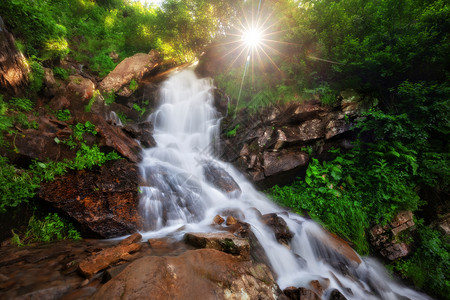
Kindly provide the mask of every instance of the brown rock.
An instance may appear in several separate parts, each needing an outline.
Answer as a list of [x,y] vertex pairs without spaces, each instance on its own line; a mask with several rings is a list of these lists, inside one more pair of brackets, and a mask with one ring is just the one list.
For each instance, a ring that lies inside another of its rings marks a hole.
[[441,220],[438,220],[437,225],[437,230],[438,230],[443,234],[447,236],[450,235],[450,214],[446,215],[448,216],[444,216]]
[[356,267],[362,262],[359,256],[350,246],[347,242],[335,235],[331,233],[326,231],[321,231],[323,232],[309,233],[309,235],[313,240],[315,247],[316,254],[327,260],[331,263],[333,263],[337,260],[343,260],[347,262],[349,266]]
[[122,259],[126,255],[140,250],[143,244],[137,243],[132,243],[130,244],[120,244],[115,247],[105,249],[94,255],[84,260],[79,263],[79,269],[82,274],[88,278],[92,277],[93,275],[115,263]]
[[332,291],[330,295],[330,300],[347,300],[347,298],[338,290],[336,289]]
[[138,53],[131,57],[125,59],[117,65],[115,69],[106,76],[100,83],[99,88],[103,91],[116,93],[121,96],[128,97],[135,91],[130,90],[129,85],[132,80],[139,82],[144,76],[148,74],[160,64],[159,54],[153,50],[148,54]]
[[303,122],[299,125],[284,126],[277,131],[277,143],[274,149],[280,149],[286,144],[299,144],[315,140],[321,138],[325,136],[324,128],[325,126],[323,120],[319,119],[314,119]]
[[370,231],[370,242],[382,255],[390,260],[394,260],[409,255],[411,248],[409,244],[399,241],[397,237],[400,233],[405,234],[409,234],[415,228],[414,226],[413,215],[411,211],[400,211],[390,223],[384,226],[378,225],[374,226]]
[[403,224],[413,220],[413,215],[412,211],[402,211],[398,213],[390,223],[391,226],[395,228],[396,227],[398,227]]
[[233,225],[239,222],[232,216],[228,216],[226,221],[226,225],[228,226]]
[[32,159],[37,159],[41,161],[46,161],[51,160],[58,161],[67,158],[69,159],[74,158],[74,153],[66,146],[62,144],[57,144],[54,139],[58,137],[58,133],[54,133],[44,132],[40,130],[28,129],[23,131],[15,137],[15,147],[20,155],[22,155]]
[[317,294],[310,290],[302,287],[300,288],[293,287],[289,287],[285,289],[284,288],[283,293],[289,298],[287,299],[296,300],[319,300],[322,298],[321,297],[317,295]]
[[92,299],[115,299],[119,294],[122,299],[146,299],[150,297],[154,300],[171,299],[208,299],[276,299],[279,295],[279,290],[267,266],[260,264],[253,264],[249,261],[242,261],[231,255],[212,249],[189,250],[178,257],[169,257],[147,256],[133,262],[118,275],[104,285],[93,295]]
[[331,138],[341,134],[349,131],[350,129],[350,124],[348,123],[344,120],[338,120],[334,119],[329,121],[327,125],[325,130],[326,130],[325,138],[327,139],[331,139]]
[[18,97],[23,96],[26,94],[29,81],[28,75],[30,70],[27,66],[26,60],[22,53],[17,50],[14,37],[6,29],[2,18],[0,16],[0,94],[4,94]]
[[134,233],[125,239],[120,242],[119,245],[124,245],[124,246],[139,242],[141,241],[142,237],[142,235],[138,233]]
[[284,219],[278,216],[274,213],[269,213],[271,214],[267,214],[263,215],[261,219],[263,223],[273,230],[273,231],[278,242],[284,244],[288,245],[293,236],[293,234],[289,229]]
[[43,183],[39,192],[39,196],[50,203],[55,207],[62,210],[77,221],[85,231],[93,232],[105,238],[109,238],[133,233],[142,226],[142,221],[138,211],[138,171],[135,165],[125,160],[111,162],[97,170],[88,170],[69,173],[56,179],[52,182]]
[[141,148],[138,143],[127,135],[119,128],[111,125],[101,116],[97,114],[87,113],[78,113],[76,116],[77,121],[83,123],[87,121],[91,122],[95,125],[95,129],[98,133],[100,137],[98,144],[100,146],[106,146],[110,147],[114,149],[119,153],[133,162],[140,162],[140,154]]
[[237,256],[239,256],[244,259],[249,259],[250,255],[250,246],[248,240],[244,238],[239,238],[228,232],[224,232],[222,233],[186,233],[184,237],[184,241],[188,244],[198,248],[202,248],[213,249],[217,250]]
[[328,288],[330,284],[330,280],[326,278],[321,279],[323,280],[314,280],[310,281],[309,285],[312,291],[314,291],[317,295],[322,296],[324,291],[324,290],[328,289]]
[[213,220],[213,223],[216,224],[220,225],[225,221],[220,215],[216,215]]
[[54,96],[56,93],[58,89],[57,85],[52,69],[48,68],[44,68],[44,84],[45,88],[44,90],[46,97],[50,98]]
[[382,249],[381,249],[380,253],[387,258],[392,261],[405,256],[409,255],[410,251],[409,246],[405,243],[394,243],[390,245]]
[[80,75],[70,75],[69,78],[69,82],[66,89],[64,96],[70,101],[70,108],[73,110],[78,110],[83,111],[91,98],[94,96],[95,84],[91,80],[84,77]]
[[304,152],[286,152],[283,151],[279,152],[264,152],[264,172],[265,176],[272,176],[280,173],[298,168],[307,165],[308,161],[308,155]]

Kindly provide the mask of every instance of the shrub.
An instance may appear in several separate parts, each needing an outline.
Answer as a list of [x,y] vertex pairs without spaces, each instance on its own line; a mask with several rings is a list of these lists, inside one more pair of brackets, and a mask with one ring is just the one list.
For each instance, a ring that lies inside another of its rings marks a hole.
[[37,219],[34,215],[30,218],[26,232],[22,234],[18,234],[13,231],[13,235],[12,242],[17,245],[20,246],[37,242],[48,242],[56,240],[70,239],[77,240],[81,240],[81,235],[72,224],[61,218],[55,213],[50,213],[43,219]]

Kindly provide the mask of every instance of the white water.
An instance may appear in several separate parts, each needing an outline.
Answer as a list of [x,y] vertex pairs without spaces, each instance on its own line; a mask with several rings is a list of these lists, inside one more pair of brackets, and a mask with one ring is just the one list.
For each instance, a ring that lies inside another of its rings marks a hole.
[[[319,241],[330,239],[318,225],[295,214],[285,212],[255,189],[249,181],[229,164],[214,159],[212,152],[218,138],[220,120],[213,106],[212,81],[207,79],[197,79],[192,70],[185,70],[170,77],[163,85],[161,91],[160,108],[149,117],[154,124],[154,137],[158,146],[143,151],[143,160],[139,167],[148,184],[139,188],[142,192],[140,208],[147,222],[143,237],[148,238],[170,236],[181,238],[185,232],[207,232],[215,230],[210,225],[214,217],[225,210],[239,210],[245,215],[243,221],[248,222],[266,253],[281,289],[291,286],[306,288],[311,280],[321,281],[327,277],[330,281],[329,288],[324,291],[323,299],[327,299],[333,290],[337,289],[348,299],[406,299],[396,295],[414,299],[430,299],[426,296],[397,284],[386,274],[382,266],[371,259],[363,258],[361,264],[348,260],[330,250]],[[240,186],[242,193],[239,197],[231,197],[208,183],[204,177],[203,168],[204,162],[212,163],[227,171]],[[287,223],[294,236],[290,243],[290,249],[277,242],[273,232],[260,222],[254,208],[258,209],[262,214],[271,213],[278,213]],[[345,263],[347,267],[341,267]]]

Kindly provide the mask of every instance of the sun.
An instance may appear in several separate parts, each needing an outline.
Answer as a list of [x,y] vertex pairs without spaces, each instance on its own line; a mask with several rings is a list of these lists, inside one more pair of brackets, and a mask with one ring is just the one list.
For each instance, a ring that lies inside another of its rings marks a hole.
[[242,35],[241,40],[248,48],[253,49],[258,48],[261,44],[263,40],[263,32],[261,29],[257,28],[247,28],[249,29],[244,29],[244,31]]

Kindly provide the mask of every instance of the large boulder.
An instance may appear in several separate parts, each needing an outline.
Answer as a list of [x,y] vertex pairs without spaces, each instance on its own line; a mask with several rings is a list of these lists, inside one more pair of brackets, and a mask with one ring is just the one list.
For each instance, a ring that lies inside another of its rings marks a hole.
[[133,164],[125,160],[118,160],[107,164],[99,169],[72,172],[59,177],[53,182],[42,183],[39,193],[41,198],[51,203],[54,207],[63,211],[78,222],[84,231],[94,233],[98,236],[108,238],[115,237],[132,233],[141,228],[142,221],[138,211],[138,185],[139,179],[137,167]]
[[22,53],[16,49],[14,37],[6,29],[2,18],[0,16],[0,94],[6,94],[12,96],[24,96],[26,93],[26,89],[29,83],[28,75],[29,71],[26,60]]
[[129,265],[118,275],[104,285],[90,299],[146,299],[150,298],[155,300],[164,299],[277,299],[281,293],[268,267],[262,264],[255,264],[250,261],[243,261],[236,257],[213,249],[201,249],[188,251],[179,256],[173,257],[168,256],[162,257],[152,256],[144,257],[135,261]]
[[149,54],[142,53],[138,53],[131,57],[125,59],[117,65],[115,69],[111,72],[99,83],[99,89],[105,92],[114,92],[120,96],[127,97],[133,93],[135,89],[130,86],[131,81],[140,82],[143,77],[147,75],[153,70],[160,65],[161,61],[159,55],[156,51],[152,50]]

